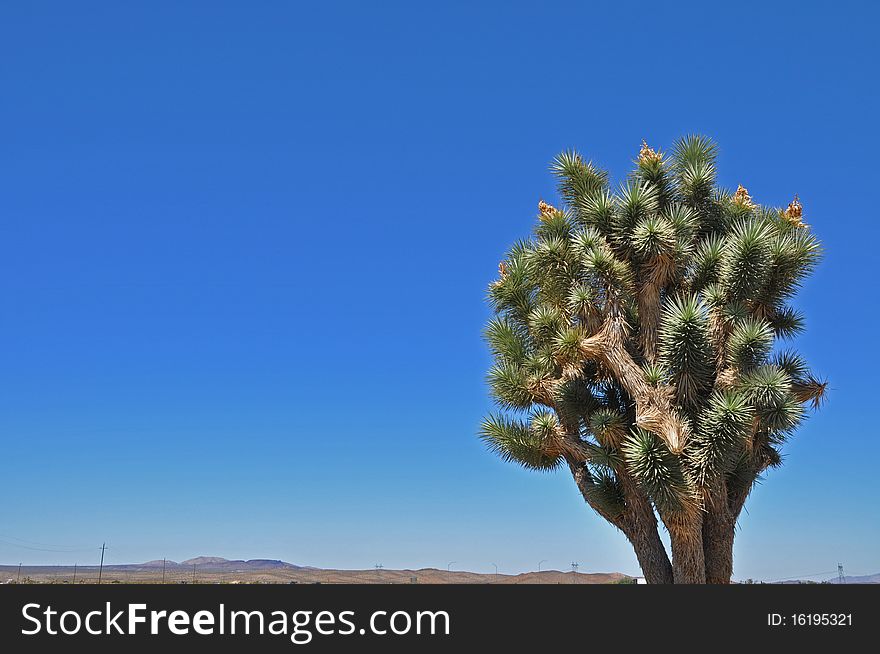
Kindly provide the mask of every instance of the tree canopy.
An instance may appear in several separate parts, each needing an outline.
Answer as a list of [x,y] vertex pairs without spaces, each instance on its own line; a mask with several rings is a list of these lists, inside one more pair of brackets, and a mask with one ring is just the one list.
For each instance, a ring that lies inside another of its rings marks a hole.
[[[751,489],[763,472],[782,463],[781,447],[805,417],[805,405],[819,407],[826,386],[787,343],[804,329],[804,317],[792,304],[797,292],[820,260],[820,244],[805,220],[797,195],[785,208],[760,206],[742,185],[732,192],[716,186],[716,144],[703,136],[690,136],[680,139],[668,154],[643,144],[629,178],[613,189],[608,174],[573,150],[558,155],[551,168],[558,181],[559,207],[540,200],[532,236],[513,245],[500,265],[498,278],[488,288],[494,315],[484,332],[495,360],[487,379],[500,410],[484,419],[480,435],[498,456],[536,471],[568,467],[588,505],[627,535],[650,582],[728,582],[732,573],[733,528]],[[672,545],[671,562],[657,535],[657,517],[669,529]]]

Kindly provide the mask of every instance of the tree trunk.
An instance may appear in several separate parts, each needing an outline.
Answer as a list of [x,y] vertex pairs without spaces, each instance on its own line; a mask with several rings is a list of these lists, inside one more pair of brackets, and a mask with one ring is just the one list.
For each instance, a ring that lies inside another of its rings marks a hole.
[[736,520],[748,494],[748,489],[733,498],[729,496],[727,485],[723,482],[713,495],[708,496],[708,505],[703,521],[703,541],[706,570],[707,583],[718,584],[729,584],[733,570],[733,548]]
[[672,566],[659,534],[657,519],[652,506],[647,497],[632,481],[630,477],[624,473],[619,477],[625,495],[628,509],[621,526],[622,530],[632,545],[647,584],[673,584]]
[[699,513],[695,515],[676,517],[666,522],[670,535],[672,550],[673,579],[675,584],[706,584],[706,574],[705,559],[703,547],[702,518]]
[[586,502],[609,522],[620,529],[631,543],[646,581],[650,584],[729,584],[732,576],[734,539],[736,519],[748,493],[728,498],[725,485],[715,491],[704,510],[695,509],[678,514],[662,516],[669,532],[672,549],[672,562],[659,535],[657,519],[650,501],[622,470],[619,477],[627,505],[622,514],[610,515],[591,502],[587,486],[586,470],[582,462],[570,458],[569,465],[573,476]]
[[573,477],[585,501],[605,519],[624,533],[632,545],[645,578],[649,584],[673,584],[673,576],[671,563],[659,535],[657,520],[652,507],[646,496],[634,486],[629,478],[624,475],[621,479],[627,502],[626,510],[620,515],[609,515],[590,500],[583,463],[573,459],[567,459]]
[[632,545],[647,584],[670,584],[674,583],[672,566],[664,546],[661,540],[655,523],[652,528],[642,528],[638,527],[624,532]]
[[703,543],[706,572],[706,583],[713,584],[729,584],[733,570],[733,547],[735,526],[728,516],[711,510],[704,518],[703,529]]

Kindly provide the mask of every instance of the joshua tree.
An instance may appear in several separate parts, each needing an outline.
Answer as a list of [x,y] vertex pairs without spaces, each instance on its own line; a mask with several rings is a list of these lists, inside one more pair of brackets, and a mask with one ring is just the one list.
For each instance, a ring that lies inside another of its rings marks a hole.
[[[785,210],[758,206],[741,185],[734,194],[715,187],[716,145],[702,136],[689,136],[676,143],[670,157],[643,144],[630,178],[613,193],[607,174],[574,152],[563,152],[552,164],[562,202],[560,209],[540,201],[533,237],[515,244],[499,267],[499,279],[490,285],[489,298],[495,313],[485,333],[496,361],[488,378],[501,412],[484,419],[481,436],[500,457],[539,471],[567,466],[587,504],[629,539],[648,583],[728,583],[732,574],[735,525],[751,489],[766,471],[781,464],[780,448],[804,417],[805,405],[820,406],[826,385],[815,377],[798,354],[775,346],[803,330],[803,317],[789,303],[820,257],[820,245],[804,221],[797,196]],[[671,562],[658,532],[658,518],[669,532]]]

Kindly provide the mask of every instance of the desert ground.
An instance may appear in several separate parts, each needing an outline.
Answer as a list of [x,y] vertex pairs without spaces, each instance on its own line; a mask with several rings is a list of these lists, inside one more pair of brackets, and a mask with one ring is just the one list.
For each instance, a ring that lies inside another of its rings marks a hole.
[[[164,564],[164,584],[257,584],[261,583],[274,584],[301,583],[306,584],[576,584],[605,584],[630,582],[632,578],[620,573],[580,573],[550,570],[512,575],[461,571],[447,571],[434,568],[411,569],[367,569],[361,570],[323,569],[298,566],[280,561],[261,560],[251,561],[231,561],[206,557],[177,563],[169,561]],[[99,575],[99,566],[28,566],[0,565],[0,583],[53,583],[64,584],[97,583]],[[148,584],[163,583],[163,562],[159,560],[142,564],[120,565],[105,565],[101,573],[101,583]]]

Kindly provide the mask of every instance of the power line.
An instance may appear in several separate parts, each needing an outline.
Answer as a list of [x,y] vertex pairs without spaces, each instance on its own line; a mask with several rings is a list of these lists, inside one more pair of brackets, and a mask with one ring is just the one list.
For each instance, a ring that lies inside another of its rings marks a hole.
[[778,578],[774,581],[782,581],[812,577],[833,574],[839,571],[835,570],[830,571],[826,571],[818,573],[808,574],[802,574],[789,577],[785,578]]
[[33,546],[38,546],[50,548],[65,549],[69,549],[73,551],[85,551],[95,549],[90,547],[85,547],[51,544],[24,539],[6,534],[0,534],[0,540],[11,540]]
[[57,553],[77,553],[94,551],[95,548],[77,549],[61,549],[37,547],[10,542],[0,539],[0,543],[12,547],[34,551],[50,552]]
[[[816,577],[837,574],[837,583],[846,583],[846,577],[843,573],[843,565],[838,563],[838,568],[835,570],[825,571],[817,573],[805,574],[801,574],[784,578],[777,578],[767,583],[774,583],[791,580],[806,579],[812,577]],[[850,575],[857,576],[863,573],[857,571],[856,572],[850,571]]]

